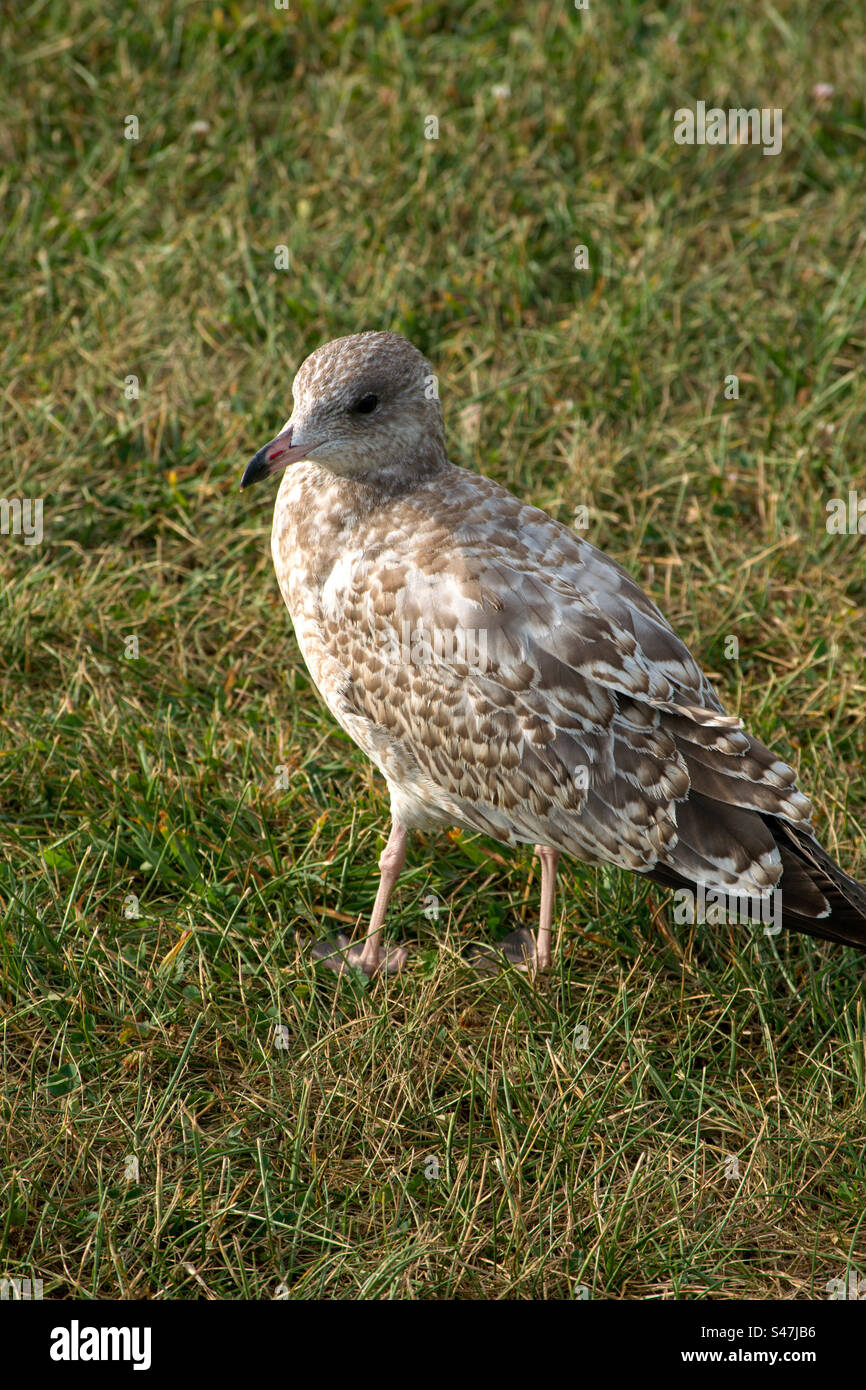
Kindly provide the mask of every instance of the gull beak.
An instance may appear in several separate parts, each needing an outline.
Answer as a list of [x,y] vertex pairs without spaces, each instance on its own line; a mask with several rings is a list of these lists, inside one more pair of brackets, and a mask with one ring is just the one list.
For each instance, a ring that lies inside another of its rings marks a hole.
[[240,484],[242,490],[266,477],[282,471],[287,465],[306,458],[315,445],[292,445],[293,426],[291,420],[282,432],[257,452],[247,465]]

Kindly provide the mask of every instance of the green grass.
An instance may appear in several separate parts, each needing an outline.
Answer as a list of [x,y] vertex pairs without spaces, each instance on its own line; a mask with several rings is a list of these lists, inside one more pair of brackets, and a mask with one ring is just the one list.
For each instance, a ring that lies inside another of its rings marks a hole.
[[[827,534],[826,501],[865,486],[864,26],[859,3],[606,5],[341,3],[291,7],[152,3],[113,10],[82,0],[38,0],[15,11],[0,60],[3,495],[44,498],[44,543],[0,536],[0,876],[3,1082],[0,1274],[42,1277],[46,1297],[399,1298],[825,1298],[827,1280],[865,1272],[863,958],[816,942],[673,926],[663,895],[617,873],[565,865],[557,901],[561,948],[550,980],[477,979],[460,960],[468,941],[495,939],[536,914],[537,863],[470,836],[415,839],[388,926],[414,948],[410,968],[393,983],[316,977],[308,953],[315,934],[364,922],[389,810],[382,783],[320,706],[301,663],[270,565],[268,488],[237,495],[243,464],[288,416],[294,368],[322,340],[368,327],[402,330],[436,363],[453,460],[486,472],[564,520],[589,507],[589,535],[644,582],[748,726],[797,765],[827,847],[864,880],[866,537]],[[674,145],[673,111],[696,102],[784,109],[783,153]],[[590,247],[590,270],[573,269],[575,245]],[[139,116],[140,140],[122,138],[127,115]]]

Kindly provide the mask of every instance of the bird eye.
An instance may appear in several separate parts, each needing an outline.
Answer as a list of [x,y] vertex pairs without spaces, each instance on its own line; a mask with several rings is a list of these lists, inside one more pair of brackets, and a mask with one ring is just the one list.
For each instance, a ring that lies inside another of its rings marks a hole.
[[379,402],[378,396],[373,393],[365,393],[351,408],[353,413],[368,414],[375,410]]

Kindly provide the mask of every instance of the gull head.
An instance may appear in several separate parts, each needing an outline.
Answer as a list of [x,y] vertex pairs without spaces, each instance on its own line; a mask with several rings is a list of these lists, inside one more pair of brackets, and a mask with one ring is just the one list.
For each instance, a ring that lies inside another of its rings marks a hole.
[[317,348],[300,366],[292,386],[293,407],[291,417],[278,435],[255,454],[244,472],[241,489],[300,460],[311,460],[335,474],[374,482],[421,475],[445,460],[444,431],[436,378],[425,356],[398,334],[375,330],[333,340]]

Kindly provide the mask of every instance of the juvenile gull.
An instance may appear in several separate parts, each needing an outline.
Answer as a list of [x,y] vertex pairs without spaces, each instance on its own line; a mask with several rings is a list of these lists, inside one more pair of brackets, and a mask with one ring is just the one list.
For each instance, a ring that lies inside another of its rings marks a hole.
[[783,926],[866,950],[866,890],[844,874],[813,836],[811,802],[795,787],[794,772],[725,713],[715,690],[655,606],[622,567],[564,526],[488,479],[453,465],[446,456],[442,413],[431,365],[408,341],[390,332],[365,332],[325,343],[303,362],[293,383],[293,414],[278,436],[257,452],[244,473],[241,488],[292,465],[278,489],[271,546],[278,582],[312,678],[333,716],[383,773],[391,796],[391,831],[380,861],[380,882],[367,935],[360,943],[320,943],[317,954],[339,971],[347,961],[368,973],[401,968],[407,950],[381,943],[387,904],[405,859],[408,830],[459,826],[508,844],[535,844],[542,868],[539,933],[512,932],[510,955],[544,969],[549,965],[556,868],[562,851],[588,863],[611,863],[705,900],[711,892],[733,903],[767,901],[780,892]]

